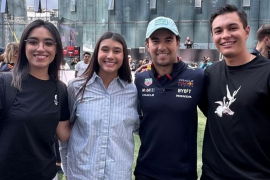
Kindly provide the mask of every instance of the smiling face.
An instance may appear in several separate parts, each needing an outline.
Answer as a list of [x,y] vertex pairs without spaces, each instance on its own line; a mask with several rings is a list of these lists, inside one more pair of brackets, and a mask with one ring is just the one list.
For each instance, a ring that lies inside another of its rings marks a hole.
[[155,66],[155,67],[160,66],[162,67],[171,66],[177,61],[177,51],[179,48],[180,41],[176,41],[176,35],[172,32],[170,30],[164,29],[160,29],[156,31],[149,37],[148,42],[146,42],[146,45],[150,54],[151,54],[152,60]]
[[236,12],[231,12],[233,13],[227,13],[217,16],[214,20],[212,24],[212,35],[215,45],[224,57],[226,57],[230,58],[238,56],[246,52],[246,39],[248,38],[250,30],[250,28],[248,25],[244,30],[243,25],[243,23],[241,22],[239,17]]
[[102,41],[101,41],[98,52],[98,63],[100,67],[99,70],[99,76],[102,77],[109,76],[113,78],[117,77],[118,73],[118,69],[122,66],[123,62],[124,55],[123,48],[122,44],[112,39],[106,39]]
[[26,56],[28,60],[30,68],[30,72],[36,70],[44,69],[48,69],[50,63],[54,60],[56,52],[56,45],[54,44],[49,44],[51,43],[55,43],[54,39],[52,35],[49,30],[42,26],[34,29],[28,35],[25,48]]

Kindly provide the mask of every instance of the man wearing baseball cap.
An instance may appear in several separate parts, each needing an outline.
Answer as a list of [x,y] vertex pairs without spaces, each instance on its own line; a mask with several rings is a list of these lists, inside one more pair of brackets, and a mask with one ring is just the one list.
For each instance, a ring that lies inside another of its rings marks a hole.
[[177,53],[180,43],[180,37],[176,25],[172,19],[165,17],[157,17],[148,24],[146,35],[146,46],[151,56],[152,60],[151,70],[136,74],[135,83],[137,87],[140,106],[140,110],[142,115],[140,125],[139,135],[141,140],[141,145],[134,174],[137,180],[197,180],[197,106],[203,94],[204,80],[204,73],[202,69],[195,69],[188,66],[177,57]]

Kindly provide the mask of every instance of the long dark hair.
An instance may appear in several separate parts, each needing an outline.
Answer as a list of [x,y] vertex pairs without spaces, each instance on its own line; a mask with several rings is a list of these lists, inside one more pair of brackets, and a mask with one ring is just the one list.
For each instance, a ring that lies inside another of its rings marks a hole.
[[77,98],[80,94],[82,100],[83,96],[86,86],[87,82],[91,79],[94,73],[98,74],[100,66],[99,67],[98,58],[98,53],[100,46],[100,44],[103,40],[110,39],[114,40],[120,43],[123,47],[124,58],[123,61],[122,65],[118,70],[118,74],[119,78],[126,82],[131,83],[132,81],[132,77],[129,65],[128,56],[128,51],[126,43],[124,39],[120,34],[113,32],[105,32],[98,40],[95,47],[93,54],[91,57],[91,59],[89,65],[85,71],[82,75],[85,79],[85,81],[80,89],[76,95]]
[[63,49],[61,40],[60,35],[57,29],[52,23],[39,19],[30,23],[24,30],[21,37],[18,52],[18,60],[13,69],[13,78],[12,83],[17,89],[22,90],[21,87],[21,81],[28,76],[30,69],[28,61],[25,50],[26,45],[25,41],[28,37],[32,30],[41,26],[47,29],[51,33],[53,38],[56,43],[56,54],[53,61],[49,64],[48,72],[49,76],[53,78],[55,80],[59,80],[59,74],[58,74],[60,67],[61,62],[63,58]]

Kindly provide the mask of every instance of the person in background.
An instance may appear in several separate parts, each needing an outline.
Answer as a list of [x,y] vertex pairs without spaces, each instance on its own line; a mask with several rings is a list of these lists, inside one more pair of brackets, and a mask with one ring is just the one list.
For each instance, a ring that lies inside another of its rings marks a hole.
[[70,69],[70,67],[66,61],[67,60],[62,59],[60,67],[60,69],[65,70],[65,69],[68,70]]
[[217,49],[222,53],[224,60],[215,63],[204,70],[207,77],[207,94],[204,95],[208,98],[206,104],[208,111],[204,112],[207,116],[206,126],[203,144],[203,155],[202,159],[203,163],[201,180],[265,180],[270,178],[270,98],[270,61],[261,55],[250,54],[247,48],[246,42],[250,33],[250,27],[247,23],[247,14],[242,10],[231,4],[225,4],[220,7],[211,15],[210,22],[210,27],[213,41]]
[[137,69],[141,67],[143,64],[143,60],[142,57],[139,61],[137,68]]
[[197,68],[191,68],[177,57],[177,52],[180,45],[180,36],[176,25],[172,19],[165,17],[158,17],[149,22],[147,29],[145,43],[152,60],[152,64],[147,71],[136,73],[135,83],[138,91],[139,106],[139,110],[141,117],[139,133],[141,144],[134,174],[136,180],[170,180],[174,179],[189,180],[197,180],[197,125],[198,121],[197,114],[197,106],[203,94],[204,80],[204,70]]
[[75,77],[81,76],[87,68],[89,64],[91,56],[92,55],[88,52],[84,52],[83,57],[83,61],[79,61],[76,66],[75,69]]
[[193,45],[193,41],[191,41],[189,36],[187,36],[187,38],[184,44],[186,47],[186,49],[191,49]]
[[131,71],[135,71],[136,69],[135,63],[134,63],[132,58],[129,54],[128,56],[129,60],[129,64]]
[[264,56],[266,58],[270,59],[270,24],[264,24],[258,29],[257,34],[257,42],[258,40],[256,47],[253,51],[253,53]]
[[[57,29],[52,23],[38,19],[32,22],[26,27],[22,33],[16,61],[12,73],[1,73],[0,78],[0,142],[0,180],[36,180],[43,179],[49,180],[56,179],[57,172],[55,155],[53,146],[55,133],[61,141],[67,141],[72,127],[69,121],[68,101],[66,91],[66,86],[59,80],[58,75],[61,61],[63,57],[63,51],[60,36]],[[10,84],[17,93],[11,106],[7,112],[5,109],[5,98],[4,77],[9,75],[11,80],[5,84]]]
[[136,87],[132,82],[128,59],[128,49],[125,41],[119,33],[107,32],[101,36],[97,42],[89,65],[84,73],[80,76],[71,81],[68,87],[69,105],[71,112],[71,121],[75,123],[68,143],[60,143],[60,151],[62,159],[63,169],[68,180],[80,179],[107,180],[131,180],[132,167],[134,155],[134,141],[133,132],[137,131],[139,124],[139,119],[137,111],[137,91]]
[[149,59],[144,59],[142,63],[142,65],[150,64],[149,63]]
[[1,69],[0,71],[3,72],[7,72],[12,70],[14,66],[14,65],[17,61],[18,51],[19,47],[19,43],[17,42],[12,42],[8,44],[7,44],[6,48],[3,54],[4,58],[3,64],[1,64]]
[[72,60],[71,65],[73,66],[78,65],[76,64],[80,61],[78,57],[76,57]]
[[212,62],[210,62],[210,57],[208,56],[204,56],[202,63],[200,64],[200,68],[205,70],[208,66],[212,65]]

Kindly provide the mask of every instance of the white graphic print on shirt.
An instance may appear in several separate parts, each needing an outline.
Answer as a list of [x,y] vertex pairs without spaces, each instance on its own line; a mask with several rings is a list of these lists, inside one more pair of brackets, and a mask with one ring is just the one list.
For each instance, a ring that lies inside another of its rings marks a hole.
[[223,103],[222,101],[216,101],[215,103],[219,104],[221,106],[218,106],[215,112],[219,117],[222,117],[223,114],[228,115],[232,115],[235,113],[229,108],[232,103],[236,100],[235,96],[238,92],[240,90],[241,86],[235,91],[233,93],[231,97],[231,95],[228,88],[228,85],[226,85],[227,93],[227,99],[230,101],[226,101],[226,97],[224,95],[223,99]]

